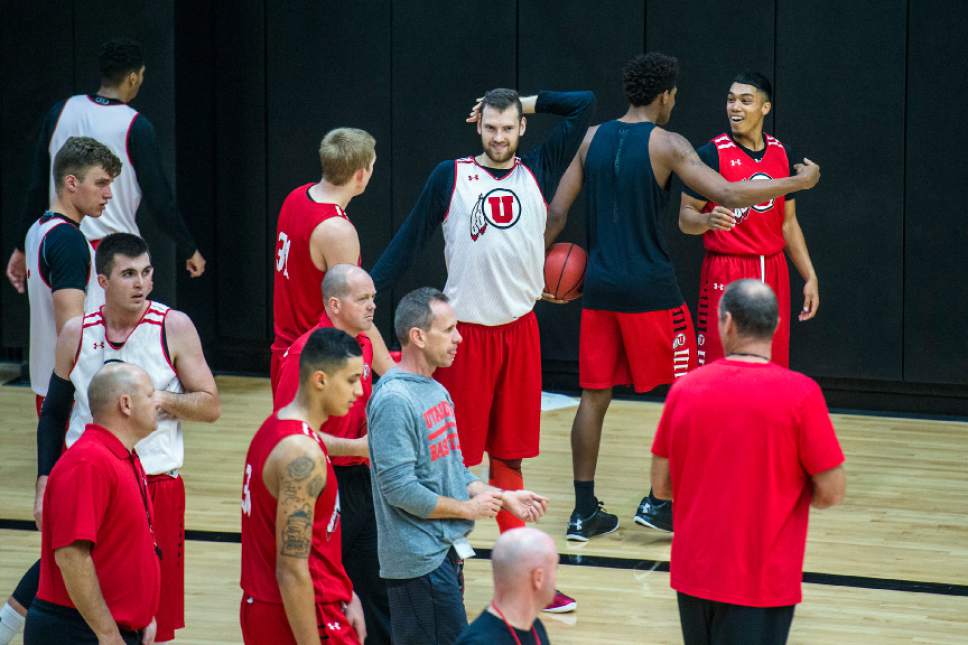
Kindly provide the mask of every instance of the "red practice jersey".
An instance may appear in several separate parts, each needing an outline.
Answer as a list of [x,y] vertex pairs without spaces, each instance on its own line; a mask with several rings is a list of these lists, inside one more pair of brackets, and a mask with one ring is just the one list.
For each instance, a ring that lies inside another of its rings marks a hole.
[[[731,231],[710,230],[703,235],[704,245],[707,251],[724,254],[741,255],[770,255],[784,250],[785,244],[782,228],[784,219],[785,197],[781,196],[767,202],[744,208],[733,209],[737,224]],[[712,139],[711,143],[716,146],[719,159],[719,173],[730,182],[778,179],[790,176],[790,167],[786,149],[776,138],[764,133],[764,138],[767,149],[760,160],[753,159],[733,141],[728,134],[724,133]],[[710,212],[717,204],[711,201],[706,203],[703,212]]]
[[309,196],[310,183],[294,189],[286,198],[279,213],[275,251],[273,305],[275,340],[272,347],[283,351],[302,334],[312,327],[325,315],[321,290],[321,284],[325,273],[317,268],[311,259],[310,238],[318,224],[336,216],[350,221],[345,212],[337,204],[316,202]]
[[[372,373],[373,351],[372,343],[366,334],[359,334],[356,339],[362,350],[363,370],[361,382],[363,393],[355,402],[347,414],[341,417],[330,417],[319,430],[333,436],[350,439],[360,438],[367,433],[366,405],[372,392]],[[275,411],[289,404],[294,398],[299,386],[299,367],[301,352],[312,333],[318,329],[333,327],[325,317],[319,324],[298,338],[288,349],[282,359],[279,371],[279,378],[273,398],[273,407]],[[333,456],[332,463],[336,466],[348,466],[368,464],[368,459],[361,457],[345,457]]]
[[262,425],[251,441],[247,455],[244,473],[242,497],[242,563],[241,586],[245,594],[261,601],[282,603],[282,599],[276,578],[276,560],[277,556],[276,527],[277,501],[265,486],[263,479],[264,463],[277,444],[286,437],[300,434],[313,438],[326,456],[327,482],[316,502],[313,513],[312,539],[309,566],[317,603],[349,602],[352,596],[352,585],[344,569],[341,558],[341,527],[337,480],[325,448],[315,431],[302,421],[278,419],[274,413]]

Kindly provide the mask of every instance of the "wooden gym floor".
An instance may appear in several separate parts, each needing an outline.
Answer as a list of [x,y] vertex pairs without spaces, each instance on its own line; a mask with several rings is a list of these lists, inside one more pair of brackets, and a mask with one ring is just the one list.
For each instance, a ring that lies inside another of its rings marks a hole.
[[[796,611],[790,642],[800,644],[968,643],[968,423],[837,414],[833,419],[847,456],[848,494],[843,506],[812,514],[805,566],[804,602]],[[554,643],[681,643],[675,599],[661,564],[669,560],[670,537],[633,524],[631,514],[647,488],[648,450],[661,408],[653,403],[615,402],[608,414],[596,488],[598,496],[622,519],[620,531],[579,546],[565,541],[563,533],[572,504],[569,434],[574,408],[543,414],[542,456],[525,464],[527,485],[552,498],[550,513],[537,525],[555,537],[563,561],[559,573],[559,587],[579,600],[577,613],[543,617]],[[178,643],[238,643],[239,510],[242,464],[248,441],[269,410],[270,398],[266,379],[219,376],[223,415],[215,425],[187,424],[185,479],[187,487],[187,627],[179,633]],[[32,393],[25,387],[0,386],[0,545],[0,594],[6,595],[39,552],[39,534],[29,530],[35,470],[35,416]],[[483,558],[467,561],[465,602],[472,619],[486,603],[491,591],[489,562]],[[481,522],[471,537],[476,548],[487,549],[498,534],[492,522]]]

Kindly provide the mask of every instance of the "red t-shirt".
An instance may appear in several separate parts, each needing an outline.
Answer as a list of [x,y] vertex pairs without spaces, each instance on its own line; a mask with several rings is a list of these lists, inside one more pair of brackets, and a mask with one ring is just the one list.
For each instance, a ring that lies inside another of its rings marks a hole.
[[301,434],[313,438],[326,456],[327,476],[325,487],[317,498],[313,513],[312,539],[309,566],[317,603],[349,602],[352,596],[352,586],[342,564],[341,528],[337,481],[324,445],[318,436],[305,422],[293,420],[279,420],[274,413],[264,422],[251,441],[246,458],[242,494],[242,563],[241,586],[245,594],[261,601],[281,603],[282,599],[276,577],[276,523],[277,501],[265,486],[263,479],[264,463],[275,446],[287,436]]
[[101,426],[89,423],[79,440],[60,457],[50,475],[44,496],[41,569],[37,598],[54,604],[74,608],[54,556],[55,551],[79,541],[92,542],[91,553],[101,592],[116,623],[125,630],[141,630],[149,624],[157,612],[160,596],[160,566],[149,519],[151,508],[144,471],[135,452],[127,449],[117,437]]
[[812,490],[811,476],[838,466],[844,460],[820,387],[809,378],[771,363],[763,364],[722,359],[682,377],[670,389],[652,448],[654,455],[668,458],[673,490],[674,532],[671,561],[671,586],[682,593],[714,601],[756,607],[785,606],[800,603],[803,560]]
[[312,261],[310,249],[310,237],[319,224],[333,217],[339,217],[350,221],[345,212],[336,204],[314,202],[309,195],[309,189],[314,184],[310,183],[293,190],[286,198],[281,208],[278,219],[274,263],[273,311],[275,340],[272,348],[283,351],[302,334],[315,325],[321,316],[325,316],[321,287],[325,273],[319,270]]
[[[367,434],[366,406],[372,391],[372,373],[373,351],[372,343],[366,334],[359,334],[356,339],[363,352],[362,396],[357,399],[347,414],[341,417],[330,417],[321,427],[320,431],[340,438],[355,439]],[[317,326],[311,329],[301,336],[288,348],[280,363],[278,381],[273,397],[273,410],[277,411],[292,401],[299,387],[299,365],[302,350],[312,333],[319,329],[333,327],[325,316]],[[348,466],[369,464],[369,459],[362,457],[333,456],[331,459],[334,466]]]
[[[737,220],[736,226],[730,231],[710,230],[703,235],[705,250],[717,253],[743,255],[770,255],[783,251],[785,244],[782,228],[785,214],[785,197],[781,196],[766,202],[745,208],[733,209]],[[759,161],[751,157],[732,140],[729,135],[724,133],[712,139],[711,143],[716,146],[719,157],[719,173],[730,182],[778,179],[790,176],[790,165],[786,150],[780,141],[764,132],[766,151]],[[708,201],[702,212],[710,212],[717,204]]]

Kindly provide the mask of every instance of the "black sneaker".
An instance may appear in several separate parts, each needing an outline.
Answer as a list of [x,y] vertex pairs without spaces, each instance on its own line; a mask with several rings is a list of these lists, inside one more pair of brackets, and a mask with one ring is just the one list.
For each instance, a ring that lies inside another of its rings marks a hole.
[[673,533],[672,502],[667,500],[660,500],[655,498],[651,493],[642,499],[634,516],[634,520],[637,524],[653,528],[664,532]]
[[606,512],[602,501],[597,500],[598,507],[595,511],[586,517],[581,517],[575,510],[571,515],[566,533],[566,540],[586,542],[593,537],[614,532],[619,528],[619,520],[617,516]]

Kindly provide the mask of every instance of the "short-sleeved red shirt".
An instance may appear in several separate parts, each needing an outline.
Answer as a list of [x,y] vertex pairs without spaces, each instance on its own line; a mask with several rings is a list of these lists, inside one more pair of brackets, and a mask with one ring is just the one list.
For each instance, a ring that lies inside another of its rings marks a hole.
[[50,475],[44,495],[41,572],[37,598],[61,606],[74,607],[54,557],[55,551],[79,541],[91,542],[91,553],[101,592],[116,623],[124,629],[137,630],[145,628],[155,616],[160,598],[160,566],[149,519],[151,510],[145,474],[136,453],[127,449],[116,436],[101,426],[88,423],[82,436],[57,462]]
[[274,336],[273,348],[282,352],[302,334],[313,326],[320,317],[325,315],[321,291],[321,284],[325,274],[316,267],[311,258],[310,241],[313,232],[320,223],[335,217],[349,219],[346,213],[336,204],[315,202],[309,194],[312,183],[295,188],[286,198],[279,213],[274,254],[273,302]]
[[[341,417],[330,417],[319,430],[324,433],[341,438],[354,439],[364,436],[367,432],[366,406],[372,391],[372,373],[373,351],[372,343],[366,334],[359,334],[356,339],[362,350],[363,366],[362,384],[363,394],[355,402],[347,414]],[[332,327],[332,323],[324,316],[317,325],[298,338],[288,349],[281,360],[277,385],[273,395],[273,410],[277,411],[292,401],[299,387],[299,365],[302,350],[312,333],[319,329]],[[333,466],[348,466],[368,464],[369,460],[363,457],[331,456]]]
[[812,490],[811,476],[840,465],[844,459],[820,387],[808,377],[771,363],[764,364],[722,359],[688,374],[672,385],[652,447],[652,453],[668,459],[673,490],[674,532],[671,561],[671,586],[682,593],[714,601],[754,607],[785,606],[800,603],[803,560]]

